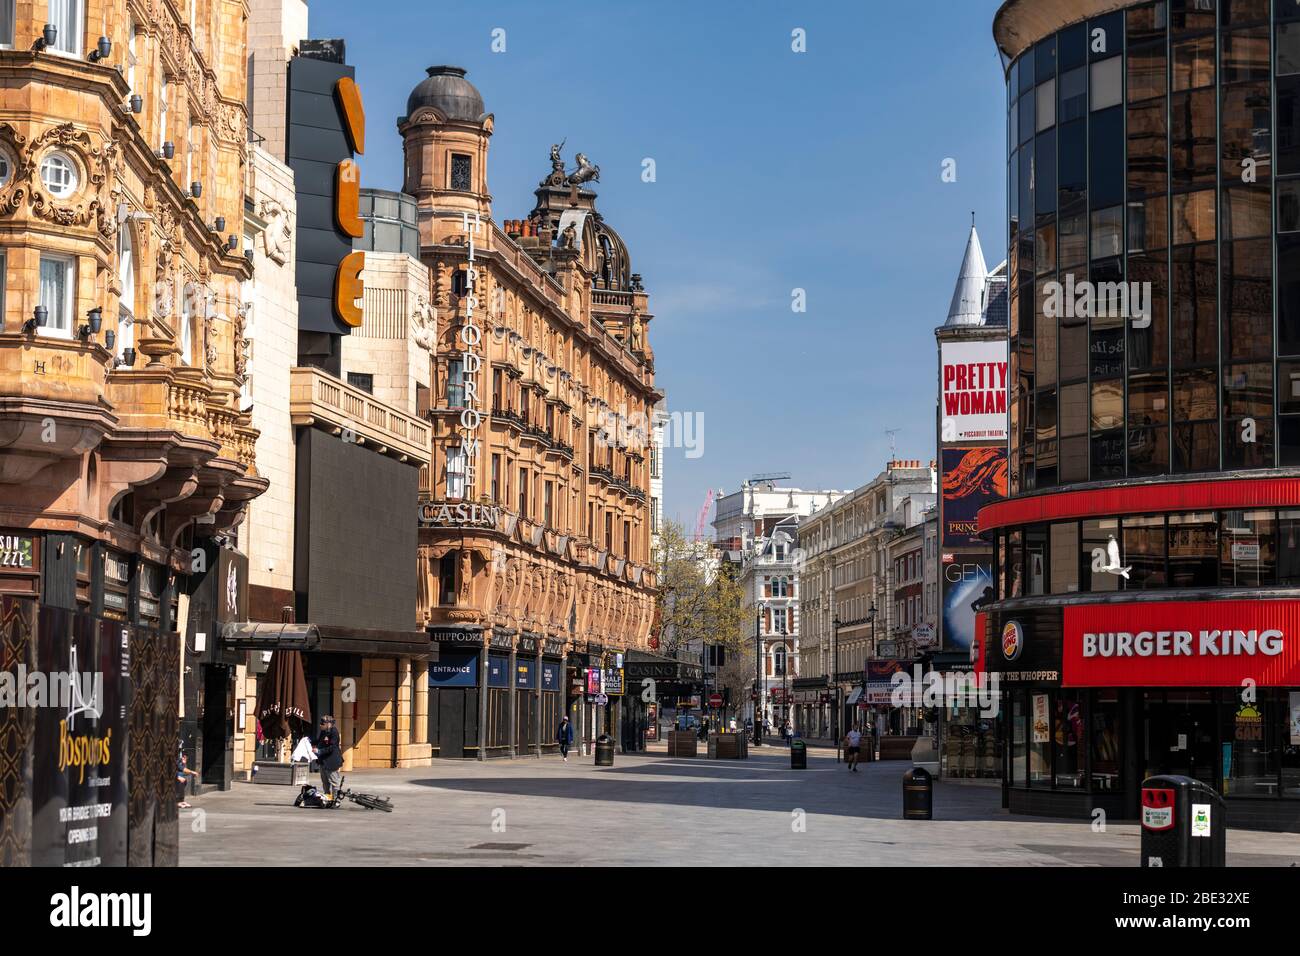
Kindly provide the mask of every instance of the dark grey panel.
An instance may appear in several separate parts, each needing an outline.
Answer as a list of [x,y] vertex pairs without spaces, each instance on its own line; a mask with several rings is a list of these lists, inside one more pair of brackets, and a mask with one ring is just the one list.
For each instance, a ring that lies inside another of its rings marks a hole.
[[305,297],[322,298],[332,301],[337,267],[333,264],[301,262],[298,264],[297,279],[300,300]]
[[335,202],[333,196],[314,195],[298,193],[297,207],[299,230],[319,229],[336,232]]
[[300,295],[298,302],[299,310],[299,318],[298,325],[300,332],[321,332],[336,335],[349,334],[351,327],[340,321],[334,311],[332,298]]
[[306,569],[295,566],[295,581],[305,580],[310,621],[348,626],[416,630],[417,469],[309,427],[299,431],[298,488],[300,499],[297,557],[306,561]]
[[352,156],[346,135],[336,121],[336,127],[332,129],[301,125],[293,122],[291,117],[290,135],[291,140],[287,148],[288,165],[294,166],[296,160],[303,159],[319,162],[327,162],[336,163]]
[[333,196],[337,162],[318,162],[305,159],[296,159],[292,165],[295,178],[295,189],[298,196],[308,195]]
[[337,265],[352,249],[351,238],[336,232],[319,229],[304,229],[298,233],[298,255],[297,260],[300,270],[303,263],[316,263]]
[[355,70],[352,66],[296,56],[289,62],[289,87],[291,91],[303,90],[308,92],[324,90],[330,90],[339,77],[346,76],[355,77]]

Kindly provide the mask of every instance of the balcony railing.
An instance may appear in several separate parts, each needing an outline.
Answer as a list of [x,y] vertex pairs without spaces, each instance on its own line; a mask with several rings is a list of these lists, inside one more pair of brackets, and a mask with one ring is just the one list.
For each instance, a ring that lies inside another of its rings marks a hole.
[[290,417],[294,425],[310,425],[318,423],[334,427],[385,454],[423,465],[431,460],[431,430],[427,423],[376,400],[373,396],[313,367],[293,367],[291,371]]

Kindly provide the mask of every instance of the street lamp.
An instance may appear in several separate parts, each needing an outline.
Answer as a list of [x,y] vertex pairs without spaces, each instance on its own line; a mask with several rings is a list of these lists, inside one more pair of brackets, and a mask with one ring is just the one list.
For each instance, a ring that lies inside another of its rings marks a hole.
[[[873,657],[877,652],[876,647],[876,630],[875,623],[878,612],[873,599],[867,613],[867,619],[871,625],[871,644]],[[865,697],[867,690],[867,667],[864,662],[863,682],[862,689],[862,697]],[[873,732],[874,727],[868,729],[869,734]],[[865,712],[870,713],[870,708],[864,708]]]
[[762,687],[761,674],[761,663],[762,653],[760,632],[762,616],[762,609],[756,602],[755,629],[755,684],[752,696],[753,728],[753,743],[757,746],[762,746],[762,723],[759,712],[761,704]]
[[831,725],[832,737],[835,742],[838,763],[840,759],[840,739],[838,718],[841,710],[840,701],[840,689],[838,681],[838,633],[841,623],[836,610],[832,622],[832,638],[831,661],[829,679],[834,689],[834,695]]

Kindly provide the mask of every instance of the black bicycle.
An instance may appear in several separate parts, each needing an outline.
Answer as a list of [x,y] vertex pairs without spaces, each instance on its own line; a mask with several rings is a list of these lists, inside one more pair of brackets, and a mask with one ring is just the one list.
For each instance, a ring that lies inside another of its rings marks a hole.
[[394,809],[389,799],[377,795],[344,789],[342,785],[346,778],[341,778],[339,788],[329,797],[315,785],[304,784],[294,802],[295,807],[330,809],[337,808],[345,800],[353,802],[367,809],[375,809],[390,813]]

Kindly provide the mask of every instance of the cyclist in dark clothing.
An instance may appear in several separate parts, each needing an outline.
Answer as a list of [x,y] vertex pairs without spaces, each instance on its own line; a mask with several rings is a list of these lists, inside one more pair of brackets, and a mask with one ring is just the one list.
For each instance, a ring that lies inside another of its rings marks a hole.
[[343,762],[340,741],[333,716],[325,715],[320,718],[320,729],[316,737],[313,750],[317,757],[323,790],[327,798],[331,797],[341,782],[340,768]]

